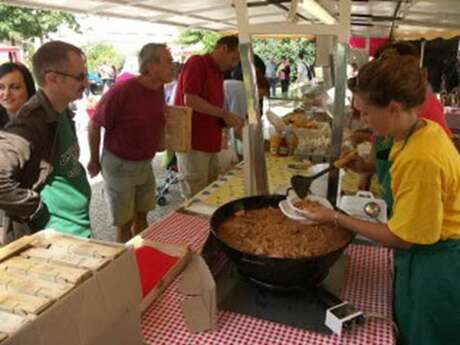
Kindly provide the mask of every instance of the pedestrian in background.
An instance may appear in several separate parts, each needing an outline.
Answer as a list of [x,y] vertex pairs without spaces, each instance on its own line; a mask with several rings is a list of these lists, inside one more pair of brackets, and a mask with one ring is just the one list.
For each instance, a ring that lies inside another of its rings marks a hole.
[[290,77],[291,71],[289,59],[283,57],[282,61],[278,68],[277,72],[278,78],[279,79],[281,83],[281,87],[283,96],[287,96],[288,90],[289,92]]

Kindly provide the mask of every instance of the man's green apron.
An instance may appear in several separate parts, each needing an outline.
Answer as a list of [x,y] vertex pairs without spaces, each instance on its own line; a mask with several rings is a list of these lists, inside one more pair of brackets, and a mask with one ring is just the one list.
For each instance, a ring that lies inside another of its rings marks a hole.
[[76,136],[71,127],[69,117],[65,114],[60,114],[57,125],[57,138],[60,151],[59,159],[45,186],[40,193],[41,198],[48,210],[48,214],[41,216],[39,222],[39,228],[50,228],[62,232],[78,236],[86,237],[90,237],[91,233],[90,229],[89,210],[91,191],[85,172],[78,160],[79,154],[79,149]]
[[[394,312],[400,332],[398,340],[398,345],[447,345],[459,343],[459,334],[457,330],[460,325],[460,277],[456,275],[460,270],[460,241],[456,240],[439,242],[431,245],[414,245],[408,250],[395,250]],[[390,171],[392,162],[388,158],[394,142],[391,138],[378,137],[375,144],[376,158],[376,173],[383,190],[385,200],[388,206],[388,216],[391,217],[393,204],[393,194],[391,188],[391,178]],[[403,150],[415,128],[415,124],[405,141]],[[439,314],[438,310],[451,310],[451,313]]]

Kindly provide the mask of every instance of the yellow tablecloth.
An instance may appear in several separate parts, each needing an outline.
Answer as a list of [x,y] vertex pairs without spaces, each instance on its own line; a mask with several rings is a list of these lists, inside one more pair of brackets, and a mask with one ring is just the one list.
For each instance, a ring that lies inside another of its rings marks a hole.
[[[244,175],[243,166],[241,165],[233,169],[217,182],[213,184],[197,195],[201,202],[209,205],[220,206],[228,202],[245,196],[244,179]],[[288,168],[288,165],[294,161],[294,157],[279,157],[266,154],[267,171],[269,188],[270,193],[275,193],[276,191],[290,183],[290,178],[297,173]]]
[[[210,206],[218,207],[230,201],[245,197],[244,176],[243,166],[241,163],[225,175],[192,198],[193,202],[200,202]],[[288,168],[288,165],[296,161],[295,157],[278,157],[267,154],[266,159],[269,190],[270,193],[275,193],[283,188],[287,187],[290,183],[290,179],[293,175],[301,173],[307,174],[308,170],[302,171],[294,171]],[[342,192],[346,194],[354,194],[358,191],[359,175],[353,173],[347,172],[342,180]],[[374,180],[371,186],[371,190],[377,198],[380,195],[378,183]]]

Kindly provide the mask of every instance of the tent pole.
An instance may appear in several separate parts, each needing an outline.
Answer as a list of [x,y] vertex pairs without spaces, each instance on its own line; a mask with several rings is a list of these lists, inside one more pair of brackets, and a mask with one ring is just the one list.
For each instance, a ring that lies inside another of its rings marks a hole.
[[424,59],[425,52],[426,40],[422,39],[420,49],[420,67],[423,67]]
[[[339,24],[342,28],[338,37],[336,52],[335,75],[335,79],[334,116],[332,124],[332,137],[330,157],[330,164],[333,164],[336,159],[340,156],[342,144],[343,130],[345,123],[345,108],[346,86],[347,79],[346,72],[348,51],[349,49],[348,43],[350,35],[351,0],[342,0],[339,5]],[[335,205],[337,201],[339,178],[339,171],[335,169],[329,173],[328,186],[328,191],[327,195],[330,202]]]
[[247,196],[269,194],[265,157],[263,131],[262,124],[259,115],[259,99],[256,78],[256,74],[253,61],[253,56],[249,28],[247,5],[247,0],[236,0],[235,5],[238,21],[238,26],[240,46],[240,53],[244,85],[246,94],[248,119],[243,130],[243,150],[244,164],[245,190]]

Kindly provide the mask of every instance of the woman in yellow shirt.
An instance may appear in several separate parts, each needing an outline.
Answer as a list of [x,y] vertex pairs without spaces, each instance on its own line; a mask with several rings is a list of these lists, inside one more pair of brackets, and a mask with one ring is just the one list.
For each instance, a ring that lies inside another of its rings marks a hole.
[[417,108],[424,103],[427,84],[426,73],[419,68],[418,60],[410,56],[400,56],[395,50],[390,50],[381,57],[366,64],[360,70],[358,76],[349,80],[349,86],[355,96],[355,105],[370,128],[380,135],[391,136],[395,143],[390,153],[391,167],[391,187],[394,197],[393,215],[388,224],[366,222],[322,207],[309,210],[309,217],[318,221],[334,223],[395,249],[395,278],[394,305],[396,320],[400,329],[400,344],[420,345],[455,344],[459,342],[457,329],[460,325],[460,156],[451,141],[439,125],[429,120],[417,118]]

